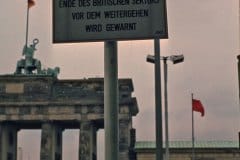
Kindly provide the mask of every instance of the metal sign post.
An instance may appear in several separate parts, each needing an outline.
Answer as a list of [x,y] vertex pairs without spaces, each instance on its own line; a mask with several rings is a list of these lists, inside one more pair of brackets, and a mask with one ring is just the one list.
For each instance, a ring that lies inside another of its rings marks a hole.
[[119,106],[118,93],[118,69],[117,48],[117,42],[115,41],[106,41],[104,44],[104,118],[105,140],[105,160],[118,160],[119,150],[119,134],[118,130],[119,126],[118,119]]
[[155,66],[155,88],[155,111],[156,135],[156,160],[163,160],[163,141],[162,128],[163,130],[162,123],[162,108],[161,83],[161,74],[160,55],[160,40],[158,39],[154,39],[154,46]]

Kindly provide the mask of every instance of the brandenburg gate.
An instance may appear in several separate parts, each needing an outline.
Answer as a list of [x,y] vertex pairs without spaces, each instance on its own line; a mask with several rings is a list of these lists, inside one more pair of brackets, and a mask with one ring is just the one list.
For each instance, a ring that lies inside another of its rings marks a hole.
[[[45,75],[4,75],[0,77],[0,160],[16,160],[17,150],[17,134],[20,129],[41,129],[41,143],[40,160],[62,160],[62,134],[65,129],[80,129],[79,146],[79,160],[97,160],[96,154],[97,150],[96,145],[96,135],[99,128],[104,128],[104,107],[103,100],[104,96],[103,89],[103,79],[98,78],[75,80],[60,80],[53,76]],[[121,160],[129,160],[134,158],[135,129],[132,128],[132,117],[138,113],[138,108],[136,99],[131,96],[133,89],[133,85],[131,79],[119,79],[119,86],[119,156]]]

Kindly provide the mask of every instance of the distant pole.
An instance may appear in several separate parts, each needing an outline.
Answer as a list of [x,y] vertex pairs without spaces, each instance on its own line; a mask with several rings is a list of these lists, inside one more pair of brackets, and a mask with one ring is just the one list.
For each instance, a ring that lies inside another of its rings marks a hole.
[[[192,110],[192,160],[195,160],[195,143],[194,130],[194,117],[193,108],[193,104],[191,106]],[[193,103],[193,92],[191,97],[192,103]]]
[[238,62],[238,78],[239,92],[239,100],[240,98],[240,55],[237,56]]
[[28,34],[29,20],[29,9],[33,6],[35,5],[35,1],[33,0],[27,0],[27,14],[26,27],[26,40],[25,44],[27,47],[28,41]]
[[162,125],[162,107],[161,88],[161,74],[160,55],[160,40],[156,38],[157,39],[154,39],[155,65],[155,112],[156,136],[156,160],[163,160],[163,144]]
[[[26,39],[25,39],[26,41],[25,41],[25,45],[27,46],[28,45],[28,28],[29,28],[29,9],[30,9],[29,4],[27,5],[27,20],[26,20]],[[28,2],[29,3],[29,2]]]
[[168,129],[168,99],[167,84],[168,75],[167,72],[167,57],[165,57],[163,58],[164,66],[164,96],[165,100],[164,98],[165,104],[165,145],[166,143],[165,150],[165,158],[166,156],[165,160],[169,160],[169,138],[168,134],[169,136]]
[[240,150],[240,132],[238,132],[238,136],[239,148]]
[[[240,55],[237,56],[238,62],[238,78],[239,92],[238,90],[239,94],[239,107],[240,105]],[[238,138],[239,143],[239,149],[240,147],[240,132],[238,133],[239,139]]]
[[119,111],[118,88],[118,69],[117,48],[117,42],[115,41],[106,41],[104,44],[104,118],[105,140],[105,160],[117,160],[119,159],[118,155],[119,155],[119,129],[118,115]]

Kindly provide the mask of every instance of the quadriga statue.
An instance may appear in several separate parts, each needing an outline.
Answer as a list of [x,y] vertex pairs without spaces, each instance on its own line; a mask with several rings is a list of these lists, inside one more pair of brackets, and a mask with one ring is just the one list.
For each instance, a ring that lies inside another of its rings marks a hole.
[[24,46],[23,51],[23,56],[25,56],[25,59],[22,59],[17,62],[17,66],[16,69],[15,74],[32,74],[37,73],[35,74],[40,74],[42,70],[41,69],[41,62],[38,60],[34,58],[34,53],[37,49],[36,50],[36,46],[39,42],[39,40],[38,39],[34,39],[32,44],[28,47],[27,45]]

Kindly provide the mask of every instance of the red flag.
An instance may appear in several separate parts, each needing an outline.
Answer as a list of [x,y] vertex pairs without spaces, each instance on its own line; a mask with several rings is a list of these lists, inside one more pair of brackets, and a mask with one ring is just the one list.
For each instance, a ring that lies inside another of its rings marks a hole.
[[28,0],[28,8],[30,8],[35,5],[35,4],[34,0]]
[[200,100],[192,99],[192,110],[195,111],[202,113],[201,114],[201,116],[204,116],[205,110],[204,112],[204,108]]

